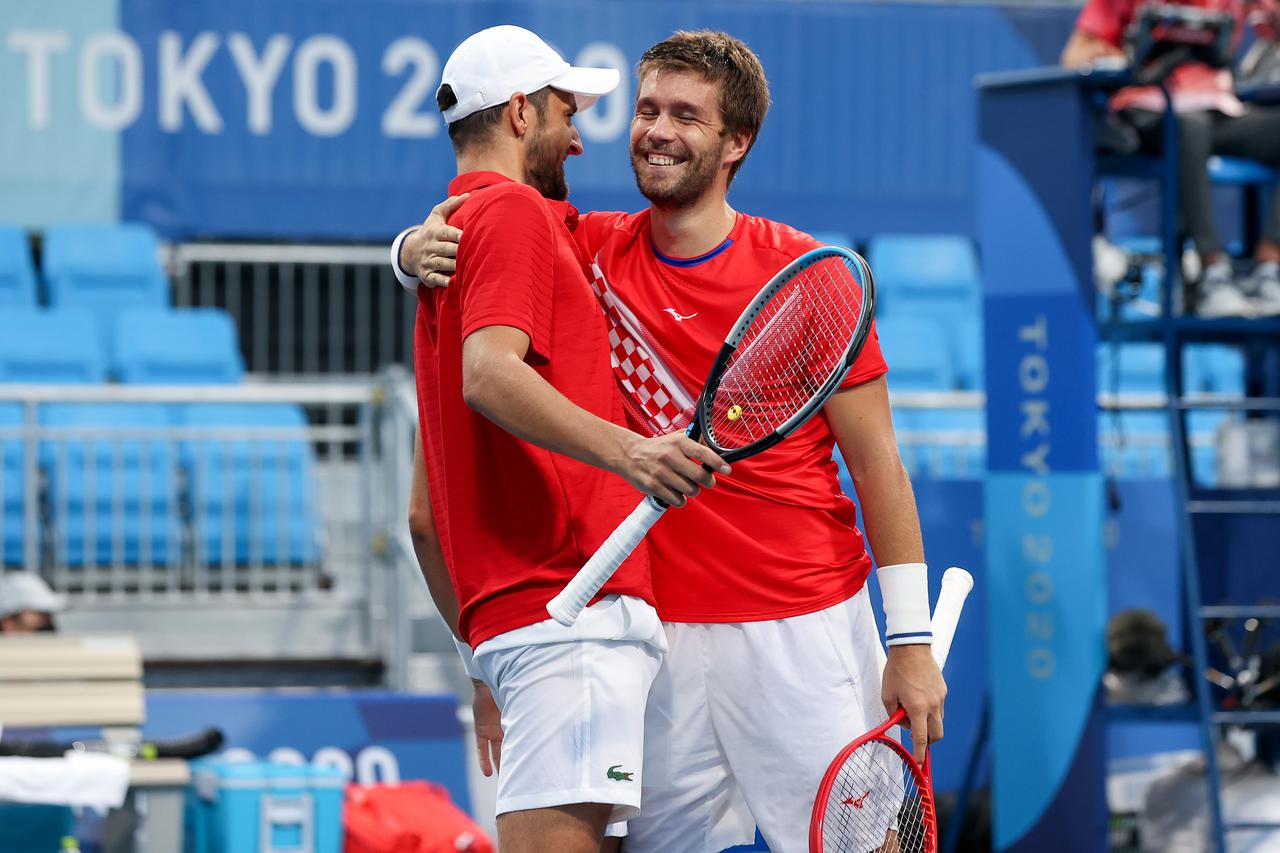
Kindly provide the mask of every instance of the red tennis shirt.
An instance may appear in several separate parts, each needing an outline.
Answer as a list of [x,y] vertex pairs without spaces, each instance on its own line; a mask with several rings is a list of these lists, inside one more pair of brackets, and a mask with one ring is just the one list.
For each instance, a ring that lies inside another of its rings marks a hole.
[[[757,456],[735,463],[731,476],[718,476],[718,485],[664,516],[648,537],[659,615],[668,622],[730,622],[768,620],[814,612],[847,599],[863,587],[871,565],[856,519],[855,505],[841,490],[833,454],[834,436],[824,416],[819,415],[783,442]],[[594,286],[612,305],[617,376],[631,399],[627,409],[635,430],[660,433],[672,428],[652,401],[695,400],[726,334],[755,293],[788,262],[820,244],[811,237],[779,223],[740,214],[728,238],[714,250],[692,260],[663,257],[651,243],[649,210],[637,214],[589,213],[575,235],[594,260]],[[878,377],[887,370],[876,336],[872,333],[842,387],[851,387]],[[628,333],[654,356],[640,364],[630,363]]]
[[[604,320],[584,274],[585,259],[571,234],[579,215],[570,204],[545,200],[536,191],[494,172],[466,172],[450,183],[449,195],[471,192],[471,198],[450,220],[465,232],[458,249],[457,272],[450,288],[420,288],[415,338],[415,364],[424,456],[434,514],[444,556],[460,603],[460,634],[474,647],[495,635],[547,619],[545,607],[642,497],[617,476],[519,440],[467,406],[462,397],[462,344],[469,333],[498,324],[523,330],[532,341],[526,362],[545,380],[581,408],[621,425],[625,422],[621,398],[611,374]],[[653,602],[647,553],[642,546],[618,571],[600,593],[632,595]]]

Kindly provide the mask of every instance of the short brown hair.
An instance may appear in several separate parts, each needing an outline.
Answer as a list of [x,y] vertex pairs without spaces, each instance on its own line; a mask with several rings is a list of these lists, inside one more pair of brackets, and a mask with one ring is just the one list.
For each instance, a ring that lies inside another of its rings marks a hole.
[[720,86],[720,109],[727,134],[746,132],[751,136],[742,159],[732,165],[729,176],[731,182],[757,138],[770,104],[769,88],[763,68],[757,56],[744,42],[724,32],[710,31],[678,31],[670,37],[654,45],[643,54],[637,66],[637,77],[642,80],[652,71],[667,70],[691,71]]
[[[502,115],[507,103],[505,102],[471,114],[448,125],[448,133],[456,153],[460,153],[469,148],[482,146],[488,143],[492,134],[500,124]],[[457,104],[457,98],[451,86],[447,83],[440,86],[436,95],[437,105],[441,112]],[[546,107],[551,88],[545,87],[534,92],[525,94],[527,99],[537,111],[540,117],[545,114]]]

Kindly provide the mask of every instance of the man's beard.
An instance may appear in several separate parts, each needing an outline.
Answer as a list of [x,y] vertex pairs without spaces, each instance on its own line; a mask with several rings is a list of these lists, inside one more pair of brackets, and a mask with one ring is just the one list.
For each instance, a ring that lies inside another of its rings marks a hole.
[[660,208],[679,209],[691,206],[714,184],[724,150],[722,145],[717,148],[688,158],[684,163],[682,176],[674,182],[668,180],[660,181],[647,179],[647,174],[642,173],[641,166],[647,163],[648,154],[661,152],[632,153],[632,165],[638,189],[651,203]]
[[557,150],[546,133],[538,131],[530,143],[524,174],[525,183],[537,190],[544,198],[560,201],[568,199],[569,189],[566,180],[562,152]]

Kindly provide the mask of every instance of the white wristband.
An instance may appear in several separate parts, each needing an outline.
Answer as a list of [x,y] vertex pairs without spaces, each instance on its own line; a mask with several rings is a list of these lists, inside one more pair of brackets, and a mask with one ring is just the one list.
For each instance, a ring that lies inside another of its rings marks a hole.
[[471,647],[451,634],[454,643],[463,664],[464,670],[471,679],[476,680],[485,681],[483,673],[475,662]]
[[881,591],[886,627],[886,645],[932,644],[932,636],[928,591],[927,565],[922,562],[881,567],[876,572]]
[[421,281],[405,272],[400,263],[400,254],[403,243],[409,234],[416,230],[418,226],[411,226],[400,233],[393,242],[391,250],[391,264],[393,272],[401,286],[410,292],[416,294]]

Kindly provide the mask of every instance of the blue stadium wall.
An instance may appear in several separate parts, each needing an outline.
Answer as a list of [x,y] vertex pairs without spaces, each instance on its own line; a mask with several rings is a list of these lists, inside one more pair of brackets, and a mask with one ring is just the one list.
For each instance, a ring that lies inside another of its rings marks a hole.
[[424,216],[453,173],[452,152],[432,100],[443,62],[460,39],[485,26],[512,22],[537,30],[575,63],[617,66],[627,83],[578,120],[588,151],[568,167],[574,199],[583,209],[639,208],[625,151],[635,64],[643,49],[678,28],[722,28],[743,38],[762,56],[776,100],[761,137],[732,192],[735,206],[813,231],[841,231],[858,240],[882,231],[974,232],[974,74],[1053,63],[1074,19],[1075,9],[968,5],[754,2],[448,2],[441,0],[201,0],[194,2],[67,0],[59,3],[0,3],[0,79],[7,81],[0,116],[0,220],[36,228],[55,222],[143,220],[175,239],[199,236],[377,241]]

